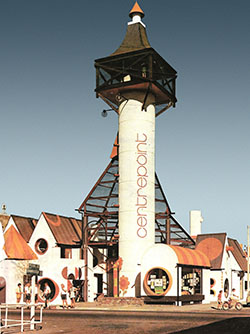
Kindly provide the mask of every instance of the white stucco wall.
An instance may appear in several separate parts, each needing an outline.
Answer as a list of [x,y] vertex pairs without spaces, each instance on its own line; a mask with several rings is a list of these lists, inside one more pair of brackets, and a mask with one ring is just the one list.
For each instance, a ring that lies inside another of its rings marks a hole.
[[202,292],[204,296],[204,300],[201,302],[205,304],[210,303],[210,269],[203,269],[202,274],[202,285],[203,287]]
[[[177,265],[178,259],[175,253],[169,246],[162,244],[156,244],[148,249],[143,255],[141,265],[141,295],[146,297],[146,293],[144,289],[143,282],[147,272],[153,268],[158,267],[168,270],[167,271],[170,275],[170,279],[172,283],[171,287],[165,296],[177,296]],[[180,290],[179,293],[180,295]]]
[[[17,283],[21,283],[23,289],[23,277],[26,273],[26,271],[28,267],[28,261],[24,261],[18,260],[20,261],[12,260],[4,260],[0,262],[0,276],[4,277],[6,281],[6,303],[13,304],[17,303],[16,302],[16,293]],[[23,302],[23,298],[22,297],[21,302]]]
[[[233,254],[228,248],[227,252],[228,243],[227,237],[226,239],[223,252],[221,267],[221,270],[211,270],[211,278],[215,278],[215,285],[211,288],[215,291],[215,295],[210,295],[210,300],[216,302],[219,291],[222,290],[224,291],[224,286],[226,279],[228,279],[229,285],[229,296],[233,288],[237,289],[236,290],[236,294],[240,297],[241,291],[241,284],[245,285],[244,282],[242,284],[239,274],[241,271],[241,269]],[[246,292],[243,285],[243,296],[242,300],[244,301],[246,298]],[[243,280],[245,281],[245,276]]]
[[[32,263],[37,263],[40,265],[40,269],[43,273],[42,277],[39,277],[39,281],[43,278],[48,278],[54,281],[57,285],[59,289],[59,293],[55,300],[52,301],[51,304],[61,304],[60,289],[61,284],[64,284],[67,288],[67,280],[65,275],[74,274],[74,275],[81,269],[82,273],[81,277],[76,277],[76,279],[84,279],[84,269],[85,261],[80,259],[80,249],[72,249],[72,259],[64,258],[60,258],[61,254],[60,247],[56,246],[56,241],[43,215],[41,215],[30,239],[29,245],[38,257],[38,261],[32,261]],[[41,238],[46,240],[48,244],[48,250],[43,254],[39,254],[36,252],[35,245],[36,241]]]

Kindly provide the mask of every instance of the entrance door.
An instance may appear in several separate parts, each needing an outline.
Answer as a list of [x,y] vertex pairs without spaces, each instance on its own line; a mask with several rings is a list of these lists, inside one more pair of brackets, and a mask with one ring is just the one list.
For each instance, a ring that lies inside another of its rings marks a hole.
[[97,296],[98,296],[103,293],[103,274],[94,274],[94,275],[97,279],[97,288],[96,286]]
[[109,272],[108,270],[107,277],[108,281],[107,292],[107,296],[109,297],[113,297],[113,270],[112,268]]

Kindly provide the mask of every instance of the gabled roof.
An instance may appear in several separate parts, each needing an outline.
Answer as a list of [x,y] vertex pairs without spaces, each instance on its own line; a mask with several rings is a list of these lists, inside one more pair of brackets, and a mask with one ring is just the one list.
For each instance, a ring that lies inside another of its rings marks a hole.
[[200,251],[207,255],[210,261],[211,265],[211,269],[221,269],[223,254],[225,246],[226,237],[226,233],[215,233],[211,234],[202,234],[197,236],[195,249]]
[[228,239],[228,243],[231,251],[235,259],[240,267],[242,271],[246,272],[247,270],[247,260],[243,251],[240,245],[237,240],[229,238]]
[[21,235],[12,224],[4,234],[5,243],[3,248],[8,258],[8,259],[27,260],[34,260],[38,259],[36,255],[32,250],[24,239]]
[[55,239],[58,244],[73,245],[75,245],[80,242],[81,238],[81,224],[82,224],[81,220],[77,220],[77,219],[70,217],[61,216],[54,214],[42,212],[42,213],[50,228]]
[[15,215],[11,215],[16,226],[18,231],[27,243],[28,242],[29,242],[31,236],[37,224],[38,220],[33,218],[28,217],[24,217]]

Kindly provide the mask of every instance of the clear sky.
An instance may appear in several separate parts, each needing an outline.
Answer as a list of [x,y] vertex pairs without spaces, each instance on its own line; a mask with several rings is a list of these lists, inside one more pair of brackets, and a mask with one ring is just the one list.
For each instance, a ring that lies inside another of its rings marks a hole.
[[[8,213],[38,218],[42,211],[71,216],[80,217],[75,212],[108,163],[110,154],[117,130],[117,115],[110,112],[107,118],[101,118],[101,110],[107,107],[102,100],[94,97],[95,80],[94,59],[110,55],[121,43],[125,35],[129,12],[135,2],[131,0],[86,1],[82,0],[7,0],[0,3],[0,204],[6,203]],[[175,108],[158,117],[156,123],[156,170],[172,210],[180,223],[188,230],[189,210],[201,210],[204,218],[203,233],[227,232],[230,237],[246,242],[246,227],[250,222],[250,53],[250,0],[174,0],[140,0],[139,4],[145,13],[144,21],[151,46],[178,72],[177,87],[178,102]]]

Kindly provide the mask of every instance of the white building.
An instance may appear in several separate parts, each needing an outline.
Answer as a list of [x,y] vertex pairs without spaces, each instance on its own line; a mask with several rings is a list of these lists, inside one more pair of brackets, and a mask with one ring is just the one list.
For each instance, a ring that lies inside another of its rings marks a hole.
[[230,293],[233,288],[236,289],[236,295],[238,295],[241,300],[246,300],[247,290],[246,274],[247,268],[247,261],[246,256],[237,240],[229,238],[226,233],[214,233],[210,234],[202,234],[197,236],[196,243],[196,250],[199,250],[206,254],[210,260],[211,264],[210,279],[210,301],[216,301],[219,291],[222,290],[226,295]]

